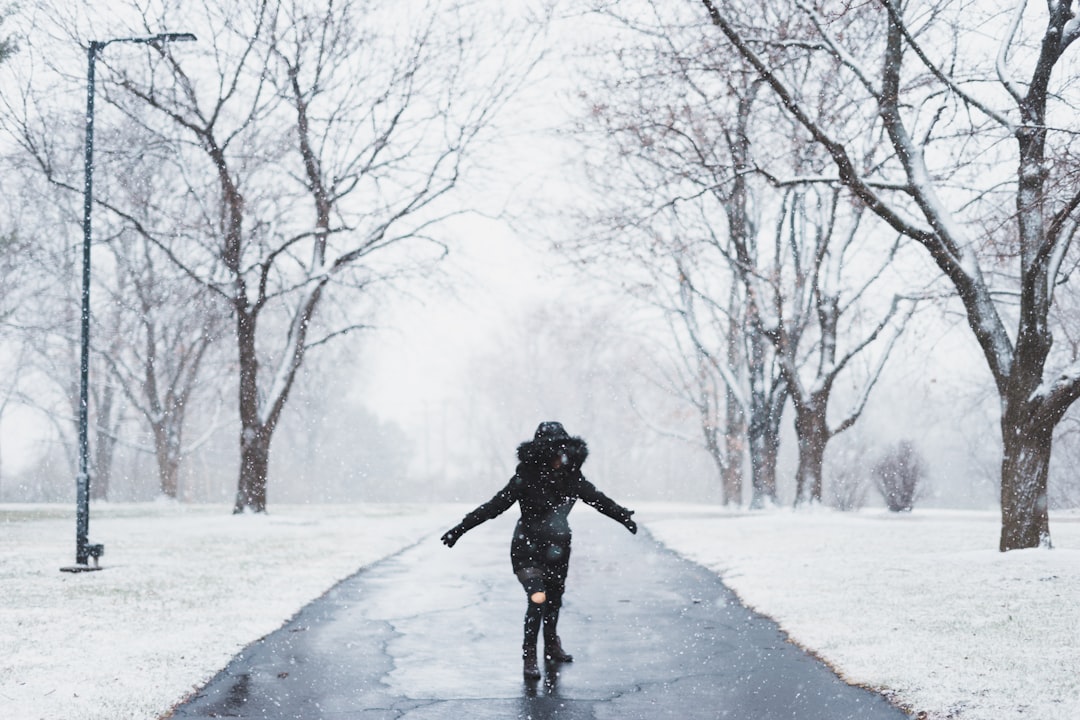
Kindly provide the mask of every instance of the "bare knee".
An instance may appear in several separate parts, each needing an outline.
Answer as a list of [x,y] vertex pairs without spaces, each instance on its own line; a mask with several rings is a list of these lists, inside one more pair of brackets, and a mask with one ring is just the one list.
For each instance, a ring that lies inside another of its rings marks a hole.
[[547,599],[543,579],[543,572],[540,568],[528,567],[517,571],[517,577],[522,584],[531,602],[538,605],[543,604]]

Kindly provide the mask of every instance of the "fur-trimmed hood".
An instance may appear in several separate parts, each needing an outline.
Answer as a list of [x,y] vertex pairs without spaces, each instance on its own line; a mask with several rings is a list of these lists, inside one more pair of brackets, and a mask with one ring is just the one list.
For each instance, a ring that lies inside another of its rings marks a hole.
[[537,429],[533,440],[521,443],[517,449],[517,455],[520,462],[529,465],[544,467],[550,466],[551,460],[560,453],[566,454],[565,465],[578,470],[586,459],[588,454],[587,444],[582,438],[568,435],[560,422],[547,421],[540,424]]

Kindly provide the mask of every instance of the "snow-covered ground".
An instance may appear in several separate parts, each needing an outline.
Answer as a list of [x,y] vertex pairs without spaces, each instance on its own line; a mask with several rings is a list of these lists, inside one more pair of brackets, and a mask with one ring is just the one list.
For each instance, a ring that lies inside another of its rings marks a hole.
[[1080,514],[1051,514],[1052,550],[996,551],[1000,522],[999,513],[921,510],[897,515],[880,510],[849,514],[826,511],[731,514],[699,507],[657,508],[640,509],[639,514],[655,537],[682,555],[717,572],[747,605],[777,620],[794,641],[826,660],[848,681],[884,691],[899,704],[933,719],[986,720],[1074,720],[1080,717]]
[[435,532],[461,513],[433,506],[275,506],[269,515],[234,516],[223,506],[187,506],[163,504],[91,506],[90,539],[105,544],[104,571],[72,575],[58,570],[74,562],[75,537],[74,508],[43,505],[0,505],[0,720],[153,720],[210,678],[246,645],[278,628],[306,604],[361,567],[392,554]]
[[[307,603],[361,567],[441,531],[461,517],[462,506],[275,506],[270,515],[233,517],[225,507],[103,504],[92,507],[91,540],[106,543],[105,571],[74,576],[58,571],[73,560],[74,520],[71,507],[0,505],[0,715],[3,720],[154,720],[220,669],[246,644],[274,630]],[[845,515],[828,511],[731,513],[713,507],[639,505],[637,516],[653,535],[680,553],[717,571],[748,605],[778,620],[794,640],[830,662],[848,680],[888,692],[900,703],[933,719],[986,720],[1075,720],[1080,711],[1080,514],[1052,516],[1055,549],[996,553],[997,513],[921,511],[899,516],[873,511]]]

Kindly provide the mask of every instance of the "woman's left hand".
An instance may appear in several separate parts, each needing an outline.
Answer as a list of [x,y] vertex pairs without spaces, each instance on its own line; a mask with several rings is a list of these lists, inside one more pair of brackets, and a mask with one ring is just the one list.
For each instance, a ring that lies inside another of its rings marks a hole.
[[458,525],[448,531],[441,537],[441,541],[451,549],[464,532],[460,525]]

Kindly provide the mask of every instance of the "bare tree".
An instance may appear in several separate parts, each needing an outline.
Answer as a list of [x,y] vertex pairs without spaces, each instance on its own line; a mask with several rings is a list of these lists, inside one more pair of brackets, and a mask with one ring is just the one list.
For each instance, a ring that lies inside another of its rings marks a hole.
[[[738,396],[732,384],[723,383],[725,415],[723,426],[725,435],[725,447],[723,455],[726,461],[721,467],[722,484],[725,502],[741,504],[743,495],[743,476],[741,462],[745,455],[746,421],[746,409],[738,400]],[[726,335],[727,342],[725,361],[729,368],[740,367],[741,350],[739,341],[741,322],[741,301],[737,286],[733,283],[729,293]]]
[[[391,30],[392,17],[369,2],[254,1],[206,6],[202,20],[214,65],[181,61],[169,47],[160,47],[143,72],[116,69],[109,77],[125,91],[109,98],[133,119],[146,116],[139,104],[156,112],[144,121],[178,150],[174,172],[189,184],[190,215],[178,217],[174,207],[168,225],[144,223],[123,206],[110,208],[163,250],[193,278],[229,303],[234,319],[239,382],[240,470],[235,510],[265,511],[270,442],[307,351],[335,337],[365,327],[365,322],[336,313],[325,297],[367,293],[425,269],[446,253],[428,231],[457,208],[442,203],[459,183],[470,148],[478,142],[528,66],[505,66],[491,52],[462,7],[429,5],[409,14],[411,24]],[[483,62],[493,62],[497,73],[480,78]],[[179,4],[168,12],[191,19]]]
[[[19,366],[12,372],[22,376],[22,382],[13,389],[20,404],[41,414],[54,430],[59,442],[54,445],[64,453],[71,478],[75,477],[78,406],[78,276],[76,272],[76,254],[72,252],[74,231],[78,226],[75,199],[43,180],[23,154],[17,157],[5,157],[5,168],[9,176],[19,178],[5,198],[11,210],[6,217],[19,228],[12,254],[4,256],[4,264],[10,274],[4,283],[6,337],[15,347]],[[24,126],[12,111],[13,95],[3,95],[6,113],[0,113],[0,122],[9,130]],[[91,388],[91,403],[97,400],[97,388]],[[39,491],[51,494],[54,490],[41,485]],[[11,132],[16,139],[22,137],[18,132]],[[55,149],[56,156],[62,154],[63,149]],[[89,429],[97,433],[99,425]]]
[[[89,460],[89,472],[92,479],[90,486],[90,498],[104,500],[109,498],[114,463],[119,436],[119,428],[124,419],[124,409],[118,388],[113,378],[106,373],[94,374],[103,379],[93,383],[89,388],[92,397],[90,401],[95,409],[93,420],[94,442],[92,454]],[[105,357],[115,353],[119,347],[118,334],[114,332],[109,332],[105,335],[107,347],[104,352]],[[98,369],[104,369],[100,359],[103,353],[97,352],[95,358]],[[99,317],[95,325],[99,330],[105,325]],[[102,343],[95,343],[97,351],[102,349]],[[108,320],[116,320],[114,315]]]
[[[188,410],[202,397],[219,406],[225,358],[211,353],[228,327],[228,304],[201,284],[192,282],[153,242],[112,215],[104,225],[113,233],[105,248],[110,262],[99,272],[103,310],[99,314],[113,319],[105,337],[110,339],[110,347],[98,350],[111,388],[146,422],[156,463],[160,494],[170,498],[178,498],[181,462],[219,428],[213,423],[199,430],[194,439],[185,434]],[[168,165],[172,147],[130,120],[110,126],[111,141],[105,153],[110,172],[103,178],[105,190],[112,202],[122,206],[143,225],[149,224],[162,205],[180,189],[173,178],[159,171]],[[142,150],[137,155],[126,151],[134,146]],[[99,402],[99,416],[108,406]]]
[[[745,396],[736,377],[741,373],[740,315],[742,306],[737,287],[733,282],[727,316],[719,316],[712,307],[705,310],[706,320],[702,322],[696,298],[687,291],[687,284],[669,282],[658,264],[649,269],[655,280],[643,304],[653,307],[663,315],[668,335],[656,352],[655,366],[645,373],[650,383],[692,409],[697,419],[696,435],[689,436],[673,428],[657,423],[639,401],[633,400],[632,405],[643,422],[658,435],[678,438],[707,452],[718,474],[720,500],[724,505],[743,503],[743,477],[746,458]],[[720,332],[720,328],[727,328],[727,356],[712,351],[713,331]],[[703,348],[701,337],[710,337],[710,348]]]
[[[724,388],[727,445],[718,462],[724,482],[734,491],[734,473],[741,472],[744,446],[749,458],[751,473],[751,507],[759,508],[777,502],[776,464],[778,456],[782,413],[788,398],[787,383],[762,333],[762,324],[746,317],[751,306],[736,280],[730,285],[727,305],[720,304],[712,293],[702,290],[703,285],[694,280],[694,271],[703,276],[701,261],[681,257],[679,263],[679,293],[672,309],[681,319],[689,341],[688,356],[710,372],[701,379],[719,383]],[[700,405],[707,447],[710,446],[710,435],[718,431],[714,420],[719,414],[715,408]],[[719,443],[712,439],[710,451],[720,453]],[[746,432],[744,443],[740,431]]]
[[[865,231],[859,227],[860,205],[834,181],[814,177],[823,155],[790,121],[761,100],[762,81],[735,63],[716,62],[702,52],[699,28],[681,25],[677,13],[656,2],[645,2],[641,14],[617,16],[641,46],[637,56],[621,44],[617,52],[623,71],[608,87],[607,95],[592,102],[592,117],[599,118],[624,173],[612,173],[610,160],[603,167],[607,183],[614,188],[619,182],[636,187],[630,202],[643,202],[644,210],[617,227],[621,235],[634,223],[645,227],[643,242],[662,247],[676,259],[679,302],[695,350],[726,378],[732,400],[741,401],[745,415],[755,504],[776,499],[775,461],[781,415],[788,396],[793,401],[799,452],[796,501],[821,500],[823,459],[828,440],[856,423],[897,335],[886,331],[899,308],[894,300],[859,337],[852,317],[867,313],[869,289],[879,283],[891,253],[873,267],[848,267]],[[830,401],[837,378],[872,349],[879,355],[850,410],[830,426]],[[740,388],[736,368],[724,360],[724,331],[707,336],[706,328],[722,329],[728,323],[727,338],[744,338],[745,389]],[[731,305],[736,285],[741,306],[737,314]],[[730,287],[716,281],[717,276],[730,276]],[[621,187],[609,193],[623,199],[627,194]],[[672,228],[666,232],[656,229],[662,221]],[[776,228],[770,242],[767,225]],[[694,401],[706,411],[709,403]]]
[[710,313],[710,322],[726,344],[724,352],[713,352],[705,348],[701,340],[702,334],[693,293],[688,292],[688,282],[681,285],[682,293],[663,307],[668,317],[674,353],[668,364],[673,370],[665,385],[697,411],[703,443],[719,473],[722,504],[742,505],[743,499],[743,467],[746,457],[746,419],[748,412],[742,384],[732,381],[741,373],[743,352],[741,340],[742,300],[738,284],[732,282],[725,314]]
[[[160,492],[164,497],[179,498],[180,470],[184,457],[198,448],[217,427],[213,423],[201,430],[194,439],[185,441],[186,420],[200,390],[212,389],[220,385],[206,370],[206,359],[226,331],[227,309],[220,299],[183,277],[177,277],[172,265],[152,244],[132,233],[126,233],[109,244],[118,276],[116,284],[106,288],[112,305],[123,313],[115,336],[127,339],[101,355],[112,384],[144,419],[149,430],[157,466]],[[215,358],[217,368],[223,366],[219,358]]]
[[[627,45],[621,41],[609,52],[619,63],[596,64],[591,72],[598,89],[584,97],[590,112],[582,127],[587,142],[603,149],[592,161],[594,183],[605,190],[600,209],[586,212],[586,222],[594,228],[581,240],[580,256],[596,255],[607,272],[615,257],[622,268],[636,267],[648,274],[655,301],[673,313],[687,338],[683,386],[694,390],[686,396],[701,415],[705,444],[717,460],[721,475],[734,486],[734,472],[742,472],[742,455],[749,458],[752,506],[758,507],[777,501],[776,467],[782,412],[788,394],[752,305],[746,303],[738,271],[757,262],[758,211],[750,181],[735,156],[748,152],[748,137],[743,131],[749,114],[739,112],[752,104],[757,85],[714,72],[708,89],[695,84],[688,70],[688,53],[676,44],[682,39],[671,26],[655,27],[618,14],[612,17],[630,28]],[[713,381],[724,389],[724,417],[732,426],[719,427],[719,404],[710,407]],[[726,434],[732,442],[722,455],[716,433]],[[618,68],[610,77],[599,72],[602,67]],[[730,313],[729,302],[739,302],[738,312]],[[743,442],[736,442],[733,433],[744,434]],[[732,92],[730,96],[717,91],[717,86]],[[640,43],[644,36],[654,43]]]
[[[861,211],[857,206],[846,230],[840,229],[837,208],[842,195],[837,188],[820,185],[797,185],[787,190],[779,220],[773,272],[766,274],[770,306],[765,334],[772,342],[791,394],[799,452],[796,476],[796,504],[822,501],[822,465],[829,440],[856,424],[902,330],[916,305],[911,302],[906,314],[882,343],[876,360],[858,390],[857,398],[836,424],[828,421],[836,382],[856,359],[866,354],[891,324],[901,301],[896,297],[860,337],[856,328],[841,325],[859,311],[859,304],[895,256],[896,246],[875,266],[864,263],[853,270],[851,254],[855,249]],[[843,278],[857,273],[862,283],[849,290]],[[755,295],[766,301],[765,293]]]
[[[180,460],[199,442],[185,444],[181,441],[185,412],[198,381],[201,360],[209,344],[222,333],[222,304],[208,301],[206,291],[179,272],[157,246],[128,228],[115,216],[102,213],[95,224],[101,249],[95,255],[91,341],[90,404],[92,411],[91,497],[108,498],[114,458],[122,447],[147,452],[147,444],[126,435],[131,407],[144,417],[152,440],[149,451],[158,458],[159,487],[166,496],[175,497]],[[19,176],[21,201],[36,208],[27,228],[41,238],[20,261],[20,272],[34,279],[35,302],[21,313],[19,332],[24,342],[35,349],[37,372],[51,379],[67,399],[68,407],[57,415],[45,393],[27,393],[25,400],[50,414],[66,445],[78,414],[74,361],[77,355],[77,288],[71,236],[78,225],[77,212],[70,208],[80,194],[77,139],[66,142],[64,109],[33,95],[34,82],[26,82],[31,94],[6,98],[8,112],[4,124],[24,151],[12,164]],[[177,186],[160,172],[171,152],[137,126],[100,112],[97,157],[105,172],[99,172],[98,191],[142,220],[157,214]],[[45,187],[37,187],[38,177],[49,181]]]
[[[702,0],[709,18],[782,106],[832,158],[838,180],[896,231],[920,243],[954,287],[995,382],[1002,406],[1001,428],[1004,450],[1001,471],[1002,551],[1051,544],[1047,508],[1047,476],[1054,427],[1080,394],[1080,366],[1053,361],[1049,311],[1071,268],[1070,249],[1078,227],[1079,196],[1072,181],[1076,115],[1070,103],[1076,89],[1066,77],[1052,87],[1053,72],[1080,32],[1071,1],[1051,1],[1038,23],[1024,14],[1028,3],[1019,1],[1011,14],[992,13],[986,18],[1000,35],[996,54],[985,54],[967,32],[985,38],[986,26],[975,28],[972,9],[940,5],[918,22],[894,0],[881,0],[858,8],[793,0],[772,11],[802,20],[793,37],[772,39],[768,30],[712,0]],[[815,76],[842,76],[851,113],[872,119],[885,144],[867,149],[854,142],[847,127],[822,114],[799,80],[788,75],[780,58],[812,56]],[[974,173],[971,153],[1003,148],[996,140],[1012,138],[1013,153]],[[994,217],[1006,193],[1011,195],[1014,211],[1010,217]],[[994,274],[1005,256],[1015,261],[1007,273]],[[1012,162],[1015,169],[1007,180],[1000,164]],[[1026,79],[1016,80],[1017,66],[1026,66]]]

